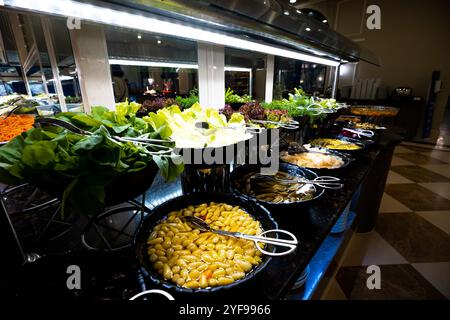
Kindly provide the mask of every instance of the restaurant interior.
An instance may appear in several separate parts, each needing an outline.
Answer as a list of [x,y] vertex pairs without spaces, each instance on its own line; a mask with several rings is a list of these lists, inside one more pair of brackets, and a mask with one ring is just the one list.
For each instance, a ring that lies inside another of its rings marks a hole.
[[148,294],[157,289],[176,301],[279,300],[444,300],[450,299],[450,1],[443,0],[268,0],[122,1],[74,0],[35,1],[0,0],[0,228],[3,257],[0,296],[10,299],[125,300],[153,300]]

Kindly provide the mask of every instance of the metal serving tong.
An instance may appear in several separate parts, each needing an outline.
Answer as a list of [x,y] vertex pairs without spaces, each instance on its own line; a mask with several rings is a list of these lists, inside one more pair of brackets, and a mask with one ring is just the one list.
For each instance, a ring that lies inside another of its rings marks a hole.
[[325,189],[340,189],[344,186],[339,178],[331,176],[320,176],[312,180],[305,178],[300,178],[296,177],[296,179],[292,180],[282,179],[269,175],[265,175],[257,173],[251,177],[252,180],[261,181],[261,182],[270,181],[274,181],[283,184],[294,184],[298,183],[305,184],[311,184],[316,185]]
[[366,137],[371,138],[374,136],[374,132],[370,130],[360,129],[343,128],[342,130],[344,130],[352,133],[357,134],[358,137]]
[[[173,150],[173,148],[159,144],[157,143],[174,143],[169,140],[155,139],[149,138],[145,135],[136,138],[128,137],[111,136],[111,138],[117,141],[122,142],[130,142],[136,144],[141,144],[145,146],[152,147],[160,150],[156,152],[148,151],[152,154],[158,154],[158,155],[171,153]],[[63,120],[54,118],[40,118],[35,121],[41,125],[51,125],[61,127],[70,131],[74,133],[87,136],[92,135],[92,132],[87,131],[82,129],[78,127],[73,124]]]
[[[7,116],[3,116],[3,113],[1,116],[5,119],[12,115],[16,110],[25,107],[21,105],[19,105],[14,107],[5,115]],[[5,106],[0,107],[1,108],[7,108],[13,106],[15,102],[19,101],[21,100],[16,100],[18,101],[15,101]]]
[[[297,246],[298,241],[294,234],[290,232],[285,230],[277,229],[268,230],[263,232],[257,236],[222,230],[214,229],[207,223],[203,220],[197,217],[193,216],[186,216],[182,218],[182,219],[195,228],[201,231],[206,232],[211,232],[217,234],[226,236],[254,241],[257,249],[262,253],[266,255],[273,256],[280,256],[288,254],[295,250]],[[288,250],[280,252],[270,252],[265,250],[258,245],[258,243],[263,243],[286,248],[290,248]],[[291,239],[281,239],[263,236],[270,233],[283,233],[289,235]]]
[[294,120],[292,120],[285,122],[274,121],[266,120],[252,120],[250,121],[254,123],[265,124],[271,124],[275,125],[279,128],[282,128],[290,130],[294,130],[299,128],[299,122]]
[[[205,121],[196,121],[194,125],[196,129],[200,131],[205,130],[213,130],[213,132],[217,131],[217,129],[229,129],[233,130],[242,129],[239,127],[232,127],[234,126],[215,128],[211,128],[209,123]],[[261,128],[246,126],[245,129],[250,133],[258,134],[261,133],[262,129]]]
[[[325,108],[319,104],[317,103],[313,103],[309,105],[304,108],[313,114],[311,115],[318,115],[326,113],[334,113],[335,111],[331,109]],[[299,107],[299,109],[303,109],[303,107]]]
[[291,142],[288,148],[288,154],[293,155],[293,154],[304,153],[309,153],[326,154],[327,152],[318,151],[316,150],[312,150],[307,148],[303,145],[296,142]]

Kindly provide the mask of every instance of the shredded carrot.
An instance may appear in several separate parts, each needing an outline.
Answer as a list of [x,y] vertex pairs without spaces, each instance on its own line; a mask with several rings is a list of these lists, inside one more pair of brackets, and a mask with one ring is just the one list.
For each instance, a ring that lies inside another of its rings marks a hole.
[[34,117],[30,115],[12,115],[6,118],[0,116],[0,142],[8,141],[18,135],[28,130],[33,127],[34,121]]

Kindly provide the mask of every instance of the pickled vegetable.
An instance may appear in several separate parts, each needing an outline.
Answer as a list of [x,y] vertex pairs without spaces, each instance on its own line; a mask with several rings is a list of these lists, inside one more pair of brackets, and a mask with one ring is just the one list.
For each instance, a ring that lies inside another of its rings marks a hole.
[[260,223],[238,206],[233,207],[227,204],[211,202],[189,207],[181,210],[172,212],[162,221],[154,227],[147,240],[148,248],[148,258],[157,272],[161,274],[164,279],[186,288],[196,289],[227,285],[245,277],[254,267],[262,262],[261,252],[257,250],[254,241],[240,240],[207,232],[202,233],[198,230],[189,226],[182,218],[186,216],[195,216],[203,219],[209,223],[213,229],[227,230],[256,235],[262,232]]
[[327,149],[338,150],[357,150],[362,148],[358,145],[347,141],[338,139],[322,138],[318,138],[308,142],[312,145],[315,146],[319,146]]
[[277,181],[276,179],[287,180],[295,180],[297,177],[281,171],[278,171],[273,177],[273,179],[262,180],[260,179],[256,179],[258,173],[252,172],[245,175],[242,178],[235,181],[235,187],[243,193],[254,197],[259,200],[274,203],[286,203],[306,201],[314,198],[316,191],[315,187],[311,184],[295,183],[282,183]]

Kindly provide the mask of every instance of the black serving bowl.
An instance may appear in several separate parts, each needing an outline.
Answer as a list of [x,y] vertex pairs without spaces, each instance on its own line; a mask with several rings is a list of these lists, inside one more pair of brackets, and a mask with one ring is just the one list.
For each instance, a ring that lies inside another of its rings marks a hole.
[[[164,203],[156,207],[152,211],[144,220],[136,234],[134,240],[136,254],[140,265],[148,274],[148,278],[155,286],[173,293],[184,294],[208,295],[221,292],[246,285],[254,281],[267,266],[272,257],[265,255],[262,256],[262,262],[251,270],[245,277],[227,285],[210,288],[200,289],[192,289],[181,287],[165,279],[153,269],[152,264],[150,263],[147,251],[148,247],[147,240],[154,226],[166,218],[169,213],[188,207],[190,205],[195,205],[212,202],[221,203],[226,203],[233,206],[238,206],[260,222],[263,230],[277,229],[278,225],[267,210],[262,206],[244,200],[232,194],[220,193],[192,193],[175,198]],[[270,245],[264,249],[270,252],[275,252],[275,248]]]
[[[247,201],[251,201],[262,205],[268,208],[272,212],[277,212],[282,208],[291,209],[296,206],[301,206],[307,204],[320,197],[324,194],[324,189],[317,186],[315,186],[316,190],[316,195],[312,198],[307,200],[285,203],[277,203],[260,200],[253,196],[247,194],[240,190],[238,184],[238,180],[243,177],[243,176],[252,172],[259,172],[262,167],[258,165],[244,165],[236,168],[232,171],[230,179],[231,183],[231,188],[234,193]],[[286,163],[280,163],[278,170],[294,176],[302,177],[313,180],[319,176],[311,170]]]
[[355,159],[350,156],[350,155],[328,149],[324,149],[324,150],[323,154],[335,156],[341,158],[344,163],[343,164],[343,165],[337,168],[311,168],[299,166],[295,164],[285,161],[280,158],[281,163],[285,163],[310,170],[312,170],[320,176],[323,175],[329,176],[333,176],[337,174],[339,174],[345,170]]
[[322,138],[325,138],[336,139],[352,143],[357,145],[361,148],[354,150],[346,150],[334,149],[323,147],[319,145],[310,145],[313,147],[320,147],[326,149],[330,151],[336,151],[341,153],[350,155],[352,157],[358,157],[362,155],[365,151],[366,148],[371,145],[374,144],[374,140],[369,140],[367,139],[363,140],[351,138],[340,135],[326,135]]
[[[105,187],[105,207],[113,206],[133,199],[141,195],[150,188],[159,169],[155,162],[153,160],[147,164],[147,167],[139,171],[124,174],[113,178],[111,182]],[[53,170],[49,170],[47,175],[52,183],[47,183],[44,181],[29,181],[42,190],[55,197],[62,199],[64,191],[73,180],[74,179],[58,173]],[[58,180],[58,184],[54,182]]]

